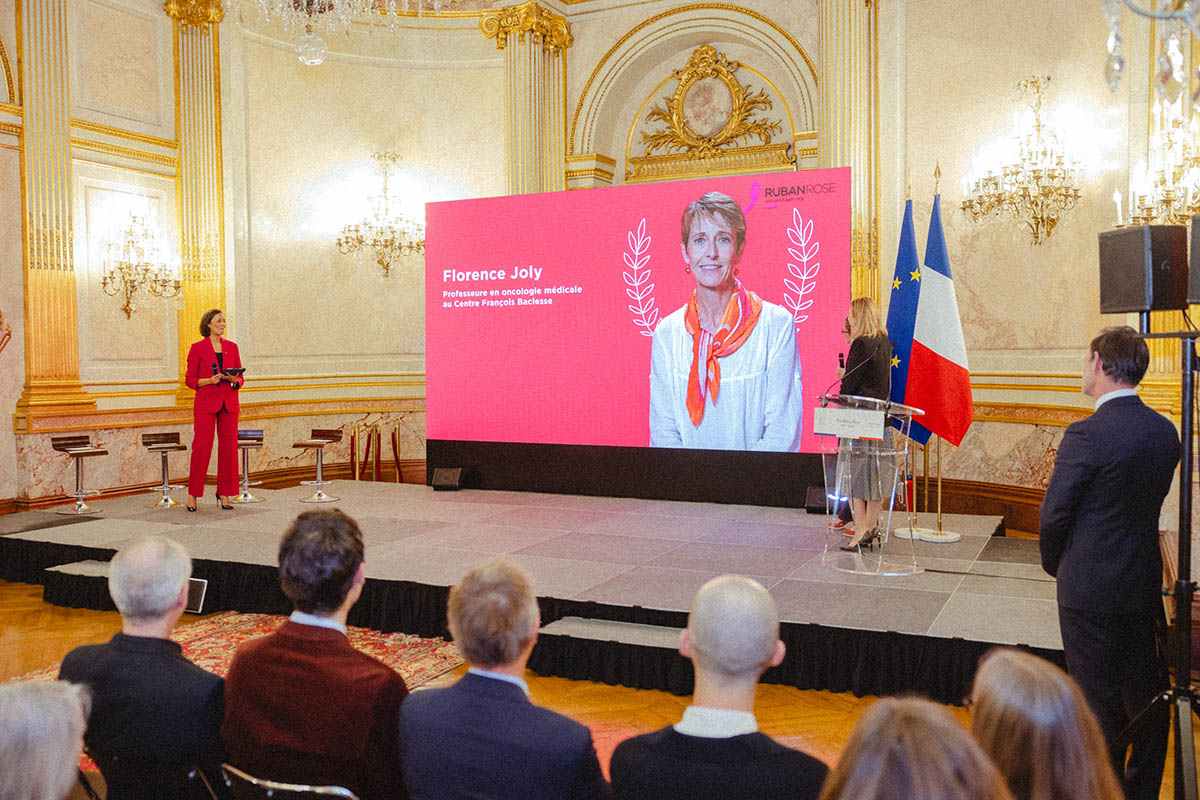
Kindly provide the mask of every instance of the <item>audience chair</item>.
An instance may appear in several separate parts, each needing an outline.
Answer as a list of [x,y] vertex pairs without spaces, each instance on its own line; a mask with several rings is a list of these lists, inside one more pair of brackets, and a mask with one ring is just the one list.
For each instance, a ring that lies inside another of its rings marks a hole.
[[282,800],[310,798],[344,798],[348,800],[358,800],[357,796],[349,790],[339,786],[315,786],[277,782],[253,777],[228,764],[222,764],[222,770],[226,784],[232,792],[234,800],[262,800],[266,798],[278,798]]
[[151,506],[157,508],[170,508],[179,504],[170,497],[170,491],[183,487],[170,484],[168,474],[168,453],[186,451],[188,447],[180,442],[180,433],[175,433],[151,433],[142,435],[142,443],[150,452],[161,454],[162,482],[160,486],[152,488],[151,491],[160,491],[162,496],[160,501]]
[[[96,763],[107,787],[106,795],[111,792],[113,786],[120,787],[122,796],[129,796],[131,792],[137,796],[171,798],[175,800],[220,800],[228,794],[222,786],[220,792],[216,791],[199,767],[183,763],[167,763],[136,761],[109,754],[104,754],[88,749],[87,754]],[[96,800],[95,790],[81,769],[77,776],[90,800]]]
[[83,490],[83,459],[88,457],[106,455],[108,451],[102,448],[92,446],[89,435],[52,436],[51,445],[53,449],[65,453],[74,459],[76,480],[75,503],[72,508],[56,511],[60,514],[78,515],[94,513],[84,502],[84,497],[88,494],[98,494],[99,490]]
[[261,485],[262,481],[251,481],[249,477],[249,451],[253,449],[261,449],[264,445],[264,433],[262,429],[239,429],[238,434],[238,447],[241,452],[242,463],[241,468],[240,493],[231,499],[233,503],[254,503],[263,502],[265,498],[259,498],[250,493],[249,488],[252,486]]
[[332,484],[323,480],[323,451],[326,445],[339,442],[343,439],[341,429],[313,429],[310,439],[294,443],[294,448],[316,449],[316,481],[302,481],[303,485],[316,486],[316,491],[311,497],[299,500],[305,503],[323,503],[336,501],[340,498],[327,495],[324,491],[324,486]]

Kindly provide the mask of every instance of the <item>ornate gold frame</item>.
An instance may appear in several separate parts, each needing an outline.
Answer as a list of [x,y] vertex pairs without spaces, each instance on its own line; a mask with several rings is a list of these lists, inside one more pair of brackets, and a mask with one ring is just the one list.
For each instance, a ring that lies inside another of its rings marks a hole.
[[[785,141],[773,144],[772,137],[785,133],[781,122],[758,114],[773,109],[773,102],[763,89],[754,93],[733,74],[742,66],[708,44],[695,49],[684,68],[672,71],[670,78],[678,81],[673,93],[660,104],[652,106],[643,121],[661,123],[659,129],[641,132],[642,156],[629,156],[625,182],[629,183],[701,175],[763,172],[790,168],[795,169],[796,159],[790,132]],[[730,109],[724,124],[718,131],[709,135],[698,133],[688,121],[685,106],[688,93],[703,79],[718,79],[730,94]]]

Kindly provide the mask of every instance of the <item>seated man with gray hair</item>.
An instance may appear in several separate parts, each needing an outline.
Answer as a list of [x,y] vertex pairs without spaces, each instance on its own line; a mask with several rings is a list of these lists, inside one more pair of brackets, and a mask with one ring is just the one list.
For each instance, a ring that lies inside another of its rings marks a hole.
[[773,599],[759,583],[743,576],[726,575],[707,581],[695,597],[686,628],[681,632],[679,652],[693,662],[695,674],[694,699],[677,724],[623,741],[614,752],[609,769],[616,798],[666,800],[817,798],[829,768],[807,754],[785,747],[759,731],[753,710],[757,681],[767,668],[782,663],[786,648],[779,638],[779,615]]
[[219,784],[219,766],[225,756],[219,732],[223,714],[223,679],[197,666],[184,657],[180,646],[168,638],[186,606],[191,560],[184,546],[163,536],[140,537],[119,550],[109,564],[108,589],[120,613],[123,627],[108,643],[75,648],[64,658],[58,678],[90,687],[93,701],[84,742],[104,775],[109,800],[150,797],[209,798],[200,781],[186,779],[191,768],[199,767],[212,785]]
[[399,740],[404,776],[413,800],[484,798],[491,800],[566,800],[608,796],[608,786],[602,774],[589,730],[578,722],[531,703],[524,673],[540,627],[539,608],[527,578],[517,566],[498,558],[472,568],[450,592],[447,612],[450,631],[457,647],[471,666],[467,674],[451,687],[417,692],[400,709]]

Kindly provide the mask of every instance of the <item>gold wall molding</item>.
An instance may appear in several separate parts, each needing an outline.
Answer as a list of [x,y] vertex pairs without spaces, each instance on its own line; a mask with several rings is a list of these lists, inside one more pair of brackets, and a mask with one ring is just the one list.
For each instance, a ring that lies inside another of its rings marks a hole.
[[21,68],[23,112],[21,183],[24,290],[25,382],[13,418],[30,419],[38,415],[91,410],[96,405],[80,384],[76,282],[73,245],[73,184],[71,155],[68,76],[67,0],[23,0],[17,7],[17,58]]
[[566,49],[574,42],[565,18],[542,9],[535,1],[489,11],[481,16],[479,27],[484,36],[496,39],[496,47],[504,52],[506,187],[509,194],[557,191],[565,188]]
[[113,155],[168,167],[173,169],[177,167],[177,158],[147,151],[71,136],[70,141],[72,146],[82,150],[85,150]]
[[999,422],[1017,424],[1040,425],[1064,427],[1091,415],[1092,409],[1088,408],[1035,404],[992,402],[981,402],[977,400],[974,404],[974,422]]
[[7,102],[13,104],[18,104],[20,101],[18,96],[11,62],[2,39],[0,39],[0,69],[3,73],[4,81],[6,90]]
[[[774,105],[764,89],[755,92],[735,75],[742,65],[710,45],[702,45],[693,51],[684,67],[672,71],[667,79],[656,87],[655,92],[667,81],[677,81],[674,91],[646,113],[644,123],[659,123],[656,128],[641,131],[642,156],[633,156],[627,151],[627,165],[625,179],[626,183],[741,172],[761,172],[796,168],[790,140],[793,134],[789,129],[786,141],[772,144],[772,137],[784,133],[782,121],[764,116]],[[688,101],[693,91],[706,95],[711,104],[727,97],[729,108],[718,107],[710,119],[706,109]],[[629,139],[642,121],[640,109]]]
[[168,17],[183,25],[191,26],[206,30],[209,25],[217,26],[224,18],[225,13],[221,0],[166,0],[163,8]]
[[73,118],[70,122],[74,128],[79,130],[102,134],[170,150],[178,150],[178,143],[172,140],[139,133],[88,121],[83,119]]
[[539,44],[546,50],[564,50],[572,45],[573,39],[568,21],[564,17],[541,7],[533,0],[521,4],[484,12],[481,16],[479,26],[485,37],[495,39],[497,49],[505,49],[514,33],[519,43],[525,43],[527,36],[534,44]]
[[22,132],[22,127],[11,123],[0,122],[0,132],[8,133],[13,135],[20,136]]
[[19,117],[23,117],[23,109],[21,106],[13,104],[0,102],[0,112],[4,112],[12,114]]
[[[590,74],[581,91],[572,116],[568,139],[568,155],[575,154],[580,146],[591,147],[590,134],[581,141],[579,127],[581,118],[586,108],[603,105],[607,91],[598,87],[593,98],[593,87],[605,75],[611,61],[626,48],[631,39],[640,35],[647,29],[675,15],[693,15],[699,12],[717,11],[731,13],[746,17],[767,27],[799,57],[807,68],[810,80],[815,88],[820,86],[817,69],[809,55],[785,27],[774,20],[754,10],[728,3],[688,3],[656,14],[636,25],[617,40],[597,63]],[[622,66],[626,59],[615,66]]]

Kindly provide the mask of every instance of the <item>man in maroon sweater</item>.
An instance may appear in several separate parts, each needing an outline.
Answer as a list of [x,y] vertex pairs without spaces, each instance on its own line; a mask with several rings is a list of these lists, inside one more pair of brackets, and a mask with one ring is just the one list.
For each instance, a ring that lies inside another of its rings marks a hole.
[[408,691],[402,678],[388,666],[354,649],[345,635],[347,613],[360,596],[364,582],[363,537],[355,521],[338,510],[302,512],[285,534],[279,548],[280,582],[296,610],[276,633],[244,643],[235,654],[226,681],[226,702],[222,735],[233,764],[256,777],[291,783],[343,786],[364,800],[406,797],[396,746],[396,722],[400,705]]

